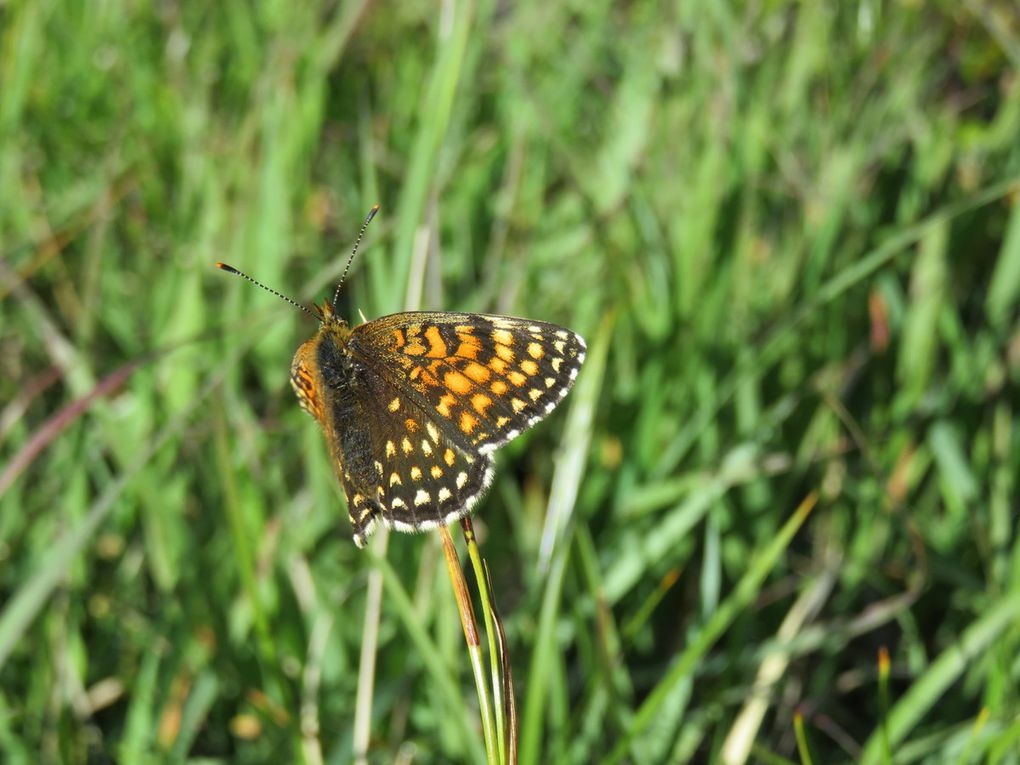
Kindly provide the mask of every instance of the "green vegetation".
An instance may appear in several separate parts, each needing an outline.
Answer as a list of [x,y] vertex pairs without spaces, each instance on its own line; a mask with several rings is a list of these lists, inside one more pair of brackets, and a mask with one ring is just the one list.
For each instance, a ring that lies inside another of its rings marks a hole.
[[1020,419],[1020,16],[1013,0],[703,3],[607,2],[75,3],[62,0],[0,2],[0,759],[5,763],[351,763],[367,592],[381,586],[368,763],[484,762],[477,698],[438,537],[391,534],[385,556],[352,545],[341,493],[316,424],[298,409],[287,379],[292,352],[316,329],[304,314],[212,267],[222,259],[308,304],[330,294],[365,212],[381,203],[343,293],[342,311],[371,318],[409,306],[508,313],[565,324],[586,336],[590,354],[576,388],[554,415],[500,452],[497,480],[474,520],[506,632],[517,691],[521,763],[800,762],[1020,762]]

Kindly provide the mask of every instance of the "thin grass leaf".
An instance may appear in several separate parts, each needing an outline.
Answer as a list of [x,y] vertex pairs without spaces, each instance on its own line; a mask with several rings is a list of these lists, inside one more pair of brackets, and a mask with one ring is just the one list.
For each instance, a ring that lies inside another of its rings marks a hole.
[[731,596],[724,601],[674,663],[637,710],[626,735],[601,762],[608,764],[620,762],[625,757],[631,742],[651,724],[661,705],[675,686],[689,676],[698,660],[704,656],[725,629],[738,614],[752,602],[769,573],[813,508],[817,499],[814,494],[803,501],[775,538],[749,566],[747,572],[737,584]]
[[865,765],[882,761],[883,737],[888,735],[888,745],[894,751],[914,728],[937,704],[946,691],[1003,632],[1013,626],[1020,615],[1020,594],[1013,593],[989,604],[954,644],[943,651],[931,665],[893,706],[888,719],[888,734],[875,733],[866,743],[860,761]]

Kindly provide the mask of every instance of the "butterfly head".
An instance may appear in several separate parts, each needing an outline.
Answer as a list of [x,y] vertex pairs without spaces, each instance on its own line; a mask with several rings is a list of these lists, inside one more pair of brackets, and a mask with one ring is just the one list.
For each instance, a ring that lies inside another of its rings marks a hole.
[[350,328],[347,322],[338,315],[332,301],[324,300],[322,304],[313,306],[313,310],[320,322],[320,326],[317,338],[327,337],[342,346],[350,335]]

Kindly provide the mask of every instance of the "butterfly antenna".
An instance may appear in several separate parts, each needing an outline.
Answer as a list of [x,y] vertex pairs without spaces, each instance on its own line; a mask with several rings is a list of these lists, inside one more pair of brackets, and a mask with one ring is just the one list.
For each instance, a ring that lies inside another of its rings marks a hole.
[[363,223],[353,246],[351,254],[335,290],[332,303],[335,310],[341,286],[346,276],[367,228],[369,224],[375,216],[378,211],[380,206],[376,204],[371,209]]
[[285,295],[263,284],[247,274],[227,264],[220,262],[215,262],[216,267],[229,273],[242,277],[257,286],[278,297],[305,312],[317,320],[320,319],[310,309]]

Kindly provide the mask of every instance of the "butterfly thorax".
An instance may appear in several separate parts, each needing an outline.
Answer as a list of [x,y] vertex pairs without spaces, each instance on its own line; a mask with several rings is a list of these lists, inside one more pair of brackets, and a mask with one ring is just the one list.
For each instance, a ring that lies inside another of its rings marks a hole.
[[328,300],[324,300],[322,306],[314,306],[320,320],[320,326],[318,337],[329,336],[337,344],[341,346],[346,345],[351,333],[348,323],[337,315],[332,305]]

